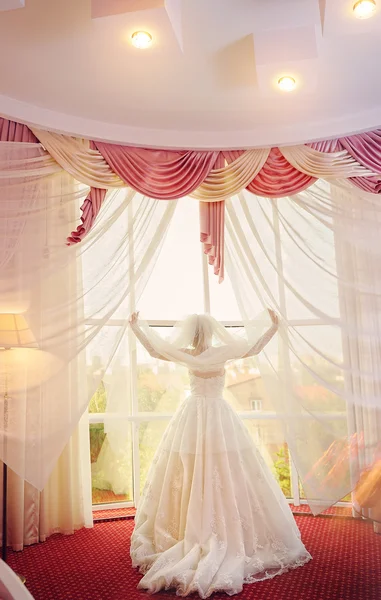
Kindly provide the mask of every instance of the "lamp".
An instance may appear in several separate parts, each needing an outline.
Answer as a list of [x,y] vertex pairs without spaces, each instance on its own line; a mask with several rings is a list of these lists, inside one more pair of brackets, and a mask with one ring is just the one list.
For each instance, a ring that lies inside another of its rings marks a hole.
[[149,32],[143,31],[137,31],[132,34],[131,39],[132,39],[132,43],[136,48],[140,49],[144,49],[149,48],[152,42],[152,36]]
[[353,11],[356,18],[361,19],[366,19],[371,17],[375,14],[377,6],[375,0],[358,0],[353,6]]
[[282,76],[278,81],[278,85],[281,90],[285,92],[290,92],[294,90],[296,86],[296,81],[293,77],[289,76]]
[[[33,334],[28,325],[25,317],[21,314],[5,313],[7,314],[0,314],[0,356],[4,365],[4,438],[3,475],[3,492],[2,515],[2,559],[6,563],[7,555],[7,491],[8,469],[6,461],[7,459],[7,438],[6,433],[8,426],[9,389],[8,388],[10,371],[13,355],[15,352],[16,364],[20,359],[18,353],[18,349],[25,349],[28,353],[29,349],[36,349],[38,346]],[[21,360],[26,360],[25,350],[22,350]],[[19,576],[24,583],[26,578]]]

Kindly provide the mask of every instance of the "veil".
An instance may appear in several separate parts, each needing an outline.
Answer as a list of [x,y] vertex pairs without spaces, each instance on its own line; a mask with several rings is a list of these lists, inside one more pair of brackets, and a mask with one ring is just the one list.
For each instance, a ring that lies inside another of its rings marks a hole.
[[271,327],[272,323],[268,311],[265,311],[255,319],[247,322],[244,327],[231,327],[229,332],[224,325],[208,314],[196,314],[190,315],[175,324],[172,334],[169,339],[165,339],[152,329],[147,322],[139,320],[138,325],[155,354],[167,360],[172,361],[187,367],[188,369],[203,372],[215,371],[220,369],[228,362],[242,358],[250,351],[265,332]]

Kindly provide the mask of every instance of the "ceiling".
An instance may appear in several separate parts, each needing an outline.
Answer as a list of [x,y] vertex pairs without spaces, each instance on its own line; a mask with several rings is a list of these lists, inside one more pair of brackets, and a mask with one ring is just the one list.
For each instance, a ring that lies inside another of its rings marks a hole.
[[[352,12],[353,0],[27,0],[0,0],[0,114],[50,129],[109,141],[148,146],[204,148],[234,148],[289,144],[346,134],[381,126],[381,78],[379,74],[381,55],[381,0],[375,17],[363,21],[355,19]],[[153,44],[148,50],[138,50],[130,44],[131,33],[139,29],[148,30],[153,36]],[[298,87],[291,93],[281,93],[276,84],[277,79],[284,74],[294,75]]]

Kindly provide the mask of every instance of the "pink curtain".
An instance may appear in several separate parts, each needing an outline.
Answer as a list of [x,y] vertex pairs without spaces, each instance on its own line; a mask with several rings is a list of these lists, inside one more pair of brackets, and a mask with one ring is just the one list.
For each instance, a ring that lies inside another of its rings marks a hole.
[[[358,134],[351,136],[340,138],[340,143],[358,162],[376,173],[381,173],[381,130],[375,130],[375,131]],[[374,176],[363,178],[359,177],[351,178],[352,183],[361,189],[369,193],[378,194],[381,192],[381,177]]]
[[343,137],[339,140],[342,146],[360,163],[369,169],[377,173],[381,173],[381,130],[376,130],[371,132],[367,132],[347,137]]
[[[200,220],[200,240],[203,245],[204,253],[208,256],[209,264],[213,266],[214,274],[218,276],[219,284],[224,280],[224,231],[225,205],[225,201],[209,202],[199,202]],[[224,167],[224,153],[221,153],[215,164],[216,169]]]
[[156,150],[129,147],[99,142],[95,142],[96,147],[114,171],[131,187],[142,194],[156,199],[171,200],[187,196],[199,187],[213,168],[219,155],[219,151],[178,151]]
[[38,143],[37,139],[32,132],[26,125],[19,123],[0,117],[0,142],[21,142]]
[[[67,244],[70,245],[80,242],[90,230],[98,214],[106,193],[106,190],[91,188],[90,193],[81,207],[82,214],[81,219],[81,223],[75,232],[74,230],[67,239]],[[26,125],[9,120],[4,118],[0,118],[0,142],[21,142],[38,143],[38,140],[31,130]],[[92,141],[90,147],[95,148]]]
[[[91,147],[99,151],[112,169],[131,187],[139,192],[152,198],[168,200],[180,198],[188,195],[200,186],[212,169],[221,168],[226,160],[229,164],[242,154],[244,150],[226,151],[199,151],[185,150],[177,151],[136,148],[100,142],[91,142]],[[313,184],[316,179],[297,170],[287,161],[278,148],[272,148],[265,164],[253,181],[247,186],[247,190],[257,195],[274,198],[296,194]],[[224,202],[200,203],[200,238],[210,262],[221,282],[224,275]],[[381,173],[381,129],[366,133],[308,144],[311,148],[328,153],[345,149],[361,164],[377,173]],[[82,207],[81,223],[67,239],[68,246],[80,242],[92,228],[106,195],[106,190],[92,188]],[[26,125],[0,118],[0,141],[37,142],[36,137]],[[351,178],[352,183],[364,191],[377,194],[381,192],[381,176]]]
[[328,153],[335,152],[343,150],[343,148],[338,139],[334,139],[330,140],[320,141],[317,142],[305,144],[308,146],[317,151],[322,152]]
[[81,223],[76,230],[71,232],[71,234],[67,239],[67,245],[73,245],[82,241],[91,229],[99,212],[107,192],[105,189],[91,188],[89,194],[82,205],[80,209],[82,213],[81,218]]
[[278,148],[272,148],[265,164],[253,181],[248,185],[246,189],[251,192],[258,195],[271,198],[278,198],[295,194],[302,191],[312,185],[317,180],[299,171],[288,162],[281,153]]
[[[67,239],[67,245],[70,246],[75,244],[81,242],[91,229],[99,212],[106,195],[107,191],[106,189],[101,189],[91,187],[88,195],[80,209],[82,213],[81,218],[81,223],[76,230],[71,232],[71,234]],[[90,144],[90,149],[96,149],[95,144],[92,140]]]

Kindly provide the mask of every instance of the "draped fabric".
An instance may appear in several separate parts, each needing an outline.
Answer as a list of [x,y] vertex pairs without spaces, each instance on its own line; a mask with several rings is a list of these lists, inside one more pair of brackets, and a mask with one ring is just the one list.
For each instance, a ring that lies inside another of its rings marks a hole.
[[[348,426],[350,438],[356,440],[352,464],[351,479],[356,483],[367,470],[381,459],[381,383],[375,367],[381,361],[381,343],[380,298],[377,292],[377,283],[381,274],[380,262],[377,252],[366,251],[377,246],[379,231],[381,224],[379,210],[366,201],[360,202],[353,194],[349,194],[340,189],[334,189],[332,193],[338,203],[345,203],[359,222],[373,220],[376,225],[363,230],[368,239],[366,244],[352,243],[351,238],[358,239],[358,226],[355,222],[345,225],[349,230],[346,236],[342,235],[342,223],[336,222],[336,243],[341,260],[338,261],[338,273],[343,280],[349,280],[355,283],[356,292],[348,287],[342,287],[340,297],[340,311],[344,320],[353,321],[353,332],[349,335],[344,331],[343,341],[346,361],[352,367],[345,380],[348,391],[353,395],[361,396],[363,400],[360,404],[348,404]],[[376,522],[381,520],[381,502],[370,506],[357,508],[364,516],[374,518]],[[381,534],[380,523],[374,523],[374,530]],[[364,330],[374,332],[374,336],[364,335]],[[377,398],[379,402],[371,402],[369,395]]]
[[257,195],[268,197],[282,197],[290,194],[299,192],[311,185],[316,179],[303,173],[288,162],[279,149],[272,148],[266,162],[258,174],[247,187],[247,190]]
[[66,171],[79,181],[85,185],[103,189],[126,187],[125,184],[120,178],[108,165],[102,156],[98,151],[91,148],[88,140],[82,140],[67,136],[43,130],[32,129],[34,133],[43,146],[54,159],[60,167]]
[[[88,440],[88,429],[87,422],[83,422],[71,438],[57,462],[42,492],[23,479],[12,471],[8,471],[8,542],[14,551],[20,551],[25,547],[45,540],[51,535],[57,533],[68,535],[83,527],[91,527],[93,523],[91,507],[91,489]],[[0,522],[0,535],[2,526]]]
[[[96,141],[90,144],[86,141],[34,128],[35,136],[61,166],[84,184],[105,189],[128,186],[143,194],[160,199],[173,199],[189,195],[203,201],[220,201],[246,188],[266,197],[275,197],[295,193],[313,184],[316,179],[348,179],[355,185],[359,185],[359,180],[372,181],[380,179],[381,136],[377,132],[309,144],[269,149],[265,148],[229,151],[157,150],[124,146]],[[221,167],[221,160],[226,160],[227,164]]]
[[[22,313],[35,337],[38,349],[19,348],[0,353],[0,389],[6,385],[9,398],[7,415],[5,398],[0,393],[0,459],[4,458],[12,470],[39,490],[43,489],[52,470],[75,428],[102,376],[102,370],[89,383],[83,375],[92,353],[100,351],[105,358],[105,369],[126,332],[131,285],[137,298],[159,251],[174,210],[177,203],[161,203],[141,196],[130,190],[110,192],[102,205],[103,220],[96,219],[93,228],[81,243],[68,247],[62,241],[75,224],[77,209],[88,195],[89,189],[61,170],[42,175],[46,155],[38,144],[1,143],[0,148],[0,164],[2,168],[0,182],[0,245],[1,285],[0,312]],[[119,318],[115,325],[109,326],[110,320]]]
[[263,353],[259,356],[261,373],[267,392],[278,418],[311,508],[315,514],[344,497],[353,489],[363,470],[379,458],[381,449],[381,409],[379,383],[381,273],[379,267],[381,260],[378,239],[381,234],[381,209],[374,197],[359,196],[349,189],[337,189],[326,184],[318,184],[293,197],[273,201],[257,198],[254,202],[245,194],[231,200],[227,205],[226,240],[227,268],[244,322],[248,322],[261,308],[270,305],[280,313],[282,318],[277,351]]
[[227,165],[220,168],[213,169],[209,175],[198,189],[194,191],[191,196],[204,202],[213,201],[221,201],[222,196],[227,198],[233,196],[248,185],[262,169],[269,155],[270,149],[255,149],[244,152],[242,151],[221,152],[222,156],[226,159]]
[[376,173],[381,173],[381,129],[354,135],[340,138],[340,143],[355,160],[367,169]]
[[203,182],[213,167],[218,156],[219,152],[209,152],[183,151],[179,152],[133,148],[103,143],[95,142],[97,148],[111,167],[127,185],[145,195],[163,200],[173,200],[189,195]]
[[[298,193],[309,187],[319,178],[330,180],[346,179],[353,185],[366,192],[379,193],[381,189],[380,177],[381,169],[381,136],[377,131],[344,138],[282,148],[223,151],[208,151],[151,149],[131,147],[97,141],[92,142],[33,128],[36,137],[60,166],[81,182],[92,187],[82,207],[81,224],[66,238],[69,246],[81,241],[91,229],[104,199],[107,189],[128,186],[142,194],[161,200],[174,200],[188,195],[203,202],[221,202],[245,189],[263,197],[277,198]],[[200,206],[200,212],[202,229],[199,235],[216,274],[223,281],[224,258],[220,241],[223,237],[223,208]],[[20,125],[20,136],[34,137],[32,132]],[[4,119],[3,128],[8,128]],[[210,239],[212,231],[215,239]]]
[[[14,550],[21,550],[24,546],[46,539],[50,534],[60,532],[68,534],[85,525],[92,526],[92,518],[88,500],[90,490],[90,469],[86,458],[89,448],[88,434],[82,428],[82,437],[78,428],[57,463],[43,493],[14,472],[9,470],[7,502],[8,506],[8,540]],[[3,120],[0,123],[0,141],[5,142],[15,142],[31,144],[31,148],[36,148],[37,140],[27,126]],[[14,220],[8,222],[13,233],[13,240],[8,230],[3,231],[3,248],[1,266],[6,269],[6,264],[14,264],[15,253],[21,237],[24,220],[21,219],[17,228]],[[0,504],[3,500],[0,491]],[[8,158],[13,158],[7,151]],[[10,151],[12,146],[6,146]],[[11,160],[13,167],[15,161]],[[23,448],[27,452],[29,448]],[[22,450],[22,439],[20,445]]]
[[[204,253],[209,257],[209,264],[213,266],[214,275],[217,275],[220,283],[224,280],[224,226],[225,202],[218,202],[208,203],[200,202],[199,208],[200,212],[200,240],[203,245]],[[221,168],[223,168],[225,162],[223,156],[219,156],[215,166]]]
[[[376,130],[372,132],[365,132],[361,134],[340,138],[340,143],[351,155],[358,162],[368,169],[378,174],[381,172],[381,155],[380,151],[381,131]],[[364,191],[371,193],[380,193],[380,177],[371,177],[366,179],[360,178],[355,178],[351,179],[352,183]]]
[[[41,491],[107,368],[124,373],[125,363],[116,364],[127,344],[127,317],[138,301],[157,259],[177,204],[173,199],[185,194],[210,205],[202,220],[203,243],[219,276],[223,275],[224,240],[231,278],[246,330],[257,313],[269,306],[281,313],[280,349],[276,357],[263,356],[262,374],[308,497],[316,513],[349,492],[357,479],[354,458],[359,456],[359,439],[365,445],[360,452],[369,461],[379,433],[357,420],[356,430],[348,432],[343,414],[348,403],[374,420],[379,407],[378,314],[381,280],[378,274],[380,226],[380,210],[377,196],[362,192],[359,181],[377,191],[379,176],[376,148],[378,136],[361,137],[361,151],[341,140],[287,148],[214,152],[145,150],[87,141],[33,129],[37,142],[25,129],[2,123],[2,128],[12,128],[23,141],[0,141],[0,311],[23,313],[37,341],[37,349],[23,348],[0,353],[0,383],[11,399],[7,418],[4,397],[0,393],[0,456],[16,473]],[[352,344],[353,352],[340,359],[332,355],[323,335],[316,340],[291,317],[295,314],[303,314],[342,344]],[[329,400],[324,410],[307,395],[306,386]],[[91,377],[82,376],[97,355],[102,357],[102,368],[93,368]],[[344,292],[351,293],[350,311],[341,309]],[[331,194],[333,182],[340,184],[344,196]],[[306,347],[317,359],[312,364],[304,359]],[[375,269],[368,278],[358,275],[370,265]],[[82,205],[83,222],[77,229],[77,219]],[[355,361],[355,355],[367,354],[367,360]],[[222,228],[226,206],[226,237]],[[270,231],[277,243],[266,239]],[[350,386],[351,377],[361,384]],[[347,268],[337,269],[341,260]]]
[[67,239],[67,244],[70,245],[81,242],[91,229],[99,212],[106,195],[107,191],[106,189],[95,188],[91,188],[89,193],[80,209],[82,213],[81,219],[81,223],[71,234]]
[[224,280],[224,226],[225,202],[204,203],[200,201],[200,241],[203,243],[204,253],[208,256],[209,264],[213,266],[214,275],[217,275],[220,283]]
[[[81,218],[81,224],[71,234],[67,239],[67,245],[78,243],[89,233],[98,215],[106,195],[108,189],[104,189],[95,187],[91,187],[88,196],[80,208],[82,213]],[[90,149],[96,150],[94,142],[90,142]]]
[[33,133],[28,126],[12,121],[0,117],[0,142],[28,142],[37,143],[38,141]]
[[323,152],[309,147],[305,145],[280,148],[280,150],[284,157],[299,171],[308,175],[312,172],[318,177],[328,179],[340,179],[349,178],[357,176],[370,176],[374,174],[373,171],[358,163],[346,150],[338,151]]

